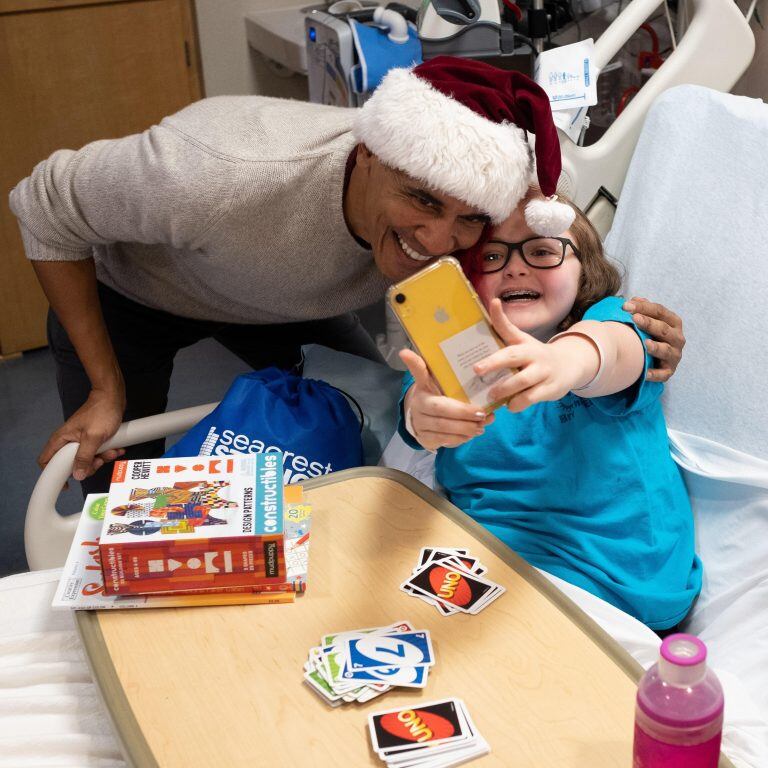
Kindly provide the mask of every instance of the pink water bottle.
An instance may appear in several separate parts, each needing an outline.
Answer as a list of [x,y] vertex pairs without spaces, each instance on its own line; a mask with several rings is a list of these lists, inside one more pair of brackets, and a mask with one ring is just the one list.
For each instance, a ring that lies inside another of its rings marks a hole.
[[633,768],[716,768],[719,760],[724,701],[722,689],[717,677],[706,665],[706,646],[699,638],[686,634],[673,634],[664,639],[661,645],[659,661],[646,672],[640,682],[636,700],[633,763]]

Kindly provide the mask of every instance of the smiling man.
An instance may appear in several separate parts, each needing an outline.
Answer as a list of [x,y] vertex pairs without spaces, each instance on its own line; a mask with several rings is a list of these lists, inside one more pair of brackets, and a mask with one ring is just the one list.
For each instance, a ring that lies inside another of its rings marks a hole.
[[490,217],[477,208],[430,187],[400,171],[387,166],[363,144],[356,148],[355,164],[345,198],[345,210],[351,230],[370,244],[375,262],[380,272],[393,281],[405,278],[434,258],[468,248],[476,243]]
[[[519,91],[520,113],[535,131],[530,98],[546,104],[537,121],[554,133],[546,96],[530,79],[479,63],[440,57],[411,70],[394,70],[360,111],[256,96],[208,98],[192,105],[141,134],[91,143],[78,151],[59,150],[37,166],[11,193],[10,205],[19,220],[25,248],[50,303],[48,333],[66,422],[50,437],[39,458],[42,467],[66,442],[80,442],[72,474],[79,481],[89,477],[117,454],[97,451],[123,421],[164,411],[175,354],[179,349],[212,336],[256,369],[273,365],[300,372],[302,344],[315,343],[377,359],[377,349],[353,312],[380,299],[390,284],[409,275],[434,258],[475,244],[489,220],[499,220],[512,210],[529,181],[531,161],[524,130],[500,123],[497,136],[460,124],[471,109],[436,91],[447,74],[452,88],[460,77],[464,94],[511,85]],[[674,315],[655,312],[671,343],[658,354],[675,365],[683,341]],[[150,457],[162,454],[163,442],[129,448],[128,456]],[[104,489],[109,476],[104,472],[83,485],[88,492]],[[536,149],[540,175],[548,162]]]

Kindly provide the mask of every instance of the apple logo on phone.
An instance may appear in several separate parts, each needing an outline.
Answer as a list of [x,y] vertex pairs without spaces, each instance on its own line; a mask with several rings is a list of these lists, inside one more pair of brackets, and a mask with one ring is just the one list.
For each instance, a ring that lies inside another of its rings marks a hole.
[[439,323],[443,323],[449,321],[450,317],[446,310],[442,307],[438,307],[434,314],[434,319]]

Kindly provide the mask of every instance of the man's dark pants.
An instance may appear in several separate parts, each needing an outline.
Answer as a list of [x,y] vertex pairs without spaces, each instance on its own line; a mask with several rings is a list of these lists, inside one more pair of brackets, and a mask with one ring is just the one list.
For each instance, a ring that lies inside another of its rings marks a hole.
[[[162,413],[166,408],[174,357],[179,350],[206,338],[213,338],[255,370],[273,366],[299,374],[303,369],[302,345],[315,343],[377,361],[382,361],[375,344],[353,313],[323,320],[271,325],[243,325],[189,319],[144,306],[99,283],[98,290],[104,319],[125,381],[127,403],[124,421]],[[48,340],[57,368],[57,382],[64,418],[68,418],[85,403],[91,388],[89,379],[63,327],[51,310],[48,317]],[[152,458],[161,456],[165,448],[164,439],[126,448],[126,458]],[[112,467],[108,465],[82,483],[83,493],[103,492],[108,489]]]

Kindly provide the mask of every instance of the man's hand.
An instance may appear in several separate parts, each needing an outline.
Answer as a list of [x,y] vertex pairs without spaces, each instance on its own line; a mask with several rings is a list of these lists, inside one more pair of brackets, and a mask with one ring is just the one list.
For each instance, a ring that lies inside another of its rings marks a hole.
[[624,310],[631,313],[636,324],[653,338],[645,341],[646,350],[658,361],[658,367],[647,370],[646,379],[650,381],[665,382],[673,375],[682,357],[682,351],[686,341],[684,336],[681,318],[673,312],[662,305],[640,297],[633,297],[623,305]]
[[79,443],[73,466],[73,479],[80,481],[93,474],[104,464],[114,460],[125,453],[123,449],[111,449],[97,454],[100,446],[115,434],[122,421],[125,407],[124,394],[92,390],[85,404],[69,418],[49,439],[38,458],[39,467],[44,468],[56,452],[68,443],[75,442]]
[[411,424],[420,445],[428,450],[435,450],[441,447],[456,447],[466,442],[473,437],[483,433],[485,426],[494,420],[493,414],[488,415],[476,406],[442,395],[436,383],[430,374],[423,359],[411,350],[402,350],[399,355],[414,377],[414,383],[407,392],[404,404],[406,410],[411,409]]

